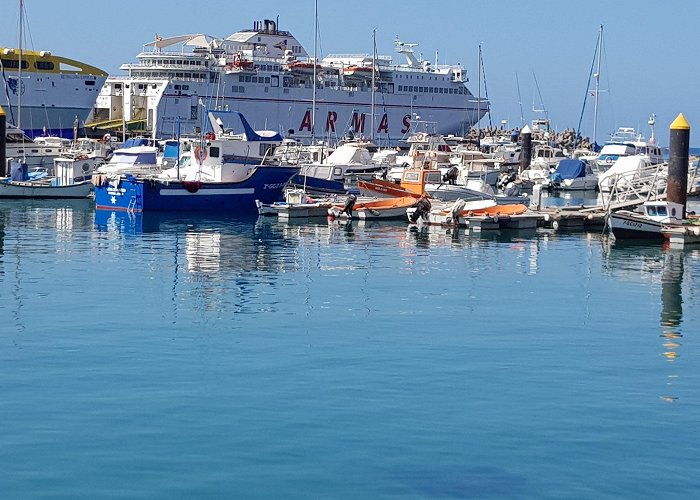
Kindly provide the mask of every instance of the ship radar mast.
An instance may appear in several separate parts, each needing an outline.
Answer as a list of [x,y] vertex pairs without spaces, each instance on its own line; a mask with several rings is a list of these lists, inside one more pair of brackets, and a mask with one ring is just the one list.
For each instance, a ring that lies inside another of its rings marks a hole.
[[406,57],[408,65],[412,67],[420,67],[421,65],[418,59],[415,57],[413,48],[419,45],[416,43],[405,43],[400,40],[396,36],[395,41],[395,48],[396,52],[402,54]]

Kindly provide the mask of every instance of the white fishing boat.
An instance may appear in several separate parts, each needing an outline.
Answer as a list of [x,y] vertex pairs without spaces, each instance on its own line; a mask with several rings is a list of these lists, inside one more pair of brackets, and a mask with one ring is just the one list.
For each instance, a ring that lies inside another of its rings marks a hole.
[[609,226],[612,233],[616,238],[649,239],[664,239],[662,231],[663,226],[683,224],[683,205],[667,201],[648,201],[639,206],[639,211],[619,210],[611,213],[609,217]]
[[653,115],[649,118],[649,123],[652,127],[652,137],[647,141],[642,134],[636,132],[634,128],[628,127],[620,127],[615,133],[611,134],[611,139],[604,144],[597,159],[597,163],[598,167],[601,171],[605,171],[610,168],[621,158],[634,155],[646,157],[648,164],[654,165],[663,163],[663,152],[660,146],[656,144],[654,136],[653,127],[655,123],[655,116]]
[[[395,40],[396,52],[405,58],[405,62],[395,61],[389,56],[362,54],[330,54],[318,59],[311,57],[291,32],[279,29],[275,21],[267,20],[223,38],[199,34],[156,39],[145,44],[144,50],[137,56],[138,62],[120,66],[126,75],[109,76],[97,100],[95,126],[121,128],[124,122],[142,128],[146,136],[174,137],[179,122],[184,133],[192,132],[201,120],[199,100],[203,100],[207,108],[242,112],[255,128],[271,128],[282,132],[293,131],[295,137],[308,143],[315,136],[340,137],[351,127],[357,135],[373,138],[378,144],[396,146],[415,128],[415,115],[418,110],[422,119],[438,123],[436,133],[462,135],[489,110],[488,99],[477,99],[466,86],[467,71],[459,65],[438,65],[413,53],[416,45]],[[255,71],[246,73],[231,70],[233,53],[254,64]],[[372,103],[376,100],[382,103],[381,111],[372,114]],[[315,116],[309,105],[316,93]],[[376,80],[373,92],[372,77]]]
[[56,199],[69,198],[86,198],[92,190],[91,176],[94,165],[90,160],[78,161],[72,158],[56,158],[54,167],[55,175],[34,180],[30,179],[26,164],[14,161],[10,162],[11,168],[11,176],[0,179],[0,198]]
[[15,159],[27,165],[30,170],[41,169],[45,169],[48,171],[52,168],[54,159],[62,154],[70,144],[70,141],[59,138],[43,138],[43,140],[34,140],[17,127],[8,123],[6,127],[6,157]]
[[264,203],[259,200],[254,201],[258,210],[258,214],[264,216],[277,216],[281,219],[292,219],[322,217],[328,217],[328,211],[332,206],[334,202],[331,198],[314,199],[302,189],[293,188],[285,189],[285,200],[268,203]]

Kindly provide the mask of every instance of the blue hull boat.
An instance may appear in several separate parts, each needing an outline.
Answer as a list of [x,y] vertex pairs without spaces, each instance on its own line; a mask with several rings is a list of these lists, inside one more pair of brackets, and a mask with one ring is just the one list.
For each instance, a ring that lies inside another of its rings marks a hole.
[[95,188],[96,209],[103,210],[139,212],[152,211],[175,211],[257,213],[256,199],[264,203],[271,203],[280,200],[283,190],[290,178],[299,171],[295,166],[280,166],[264,165],[258,167],[244,180],[232,182],[215,182],[187,181],[172,179],[162,179],[154,177],[138,178],[128,174],[115,179],[101,181]]

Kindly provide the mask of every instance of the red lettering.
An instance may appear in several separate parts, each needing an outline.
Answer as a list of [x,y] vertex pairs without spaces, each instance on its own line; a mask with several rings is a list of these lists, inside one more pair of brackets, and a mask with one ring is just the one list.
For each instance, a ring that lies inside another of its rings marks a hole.
[[364,133],[365,123],[365,114],[361,113],[358,117],[358,112],[353,112],[352,121],[352,127],[356,133]]
[[411,128],[410,115],[405,115],[403,118],[403,123],[404,127],[401,131],[401,134],[405,134],[411,130]]
[[379,126],[377,130],[377,134],[382,132],[387,133],[389,132],[388,127],[388,115],[385,113],[382,118],[380,122]]
[[301,124],[299,128],[299,131],[304,131],[305,129],[311,132],[312,125],[311,120],[311,111],[307,110],[302,120]]
[[336,132],[335,123],[337,119],[337,113],[334,111],[329,111],[327,116],[327,120],[325,130],[327,132]]

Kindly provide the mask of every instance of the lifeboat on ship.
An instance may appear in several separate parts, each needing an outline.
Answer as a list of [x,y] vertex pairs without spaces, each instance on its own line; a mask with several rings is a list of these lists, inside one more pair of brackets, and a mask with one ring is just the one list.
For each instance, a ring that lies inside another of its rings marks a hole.
[[351,65],[343,69],[343,75],[348,78],[365,79],[370,79],[372,76],[373,70],[371,66]]
[[254,61],[245,58],[239,53],[234,55],[232,60],[226,64],[226,71],[230,72],[255,71],[255,65]]
[[313,75],[315,70],[317,74],[322,70],[321,65],[310,61],[295,61],[288,64],[288,69],[292,72],[298,74]]

